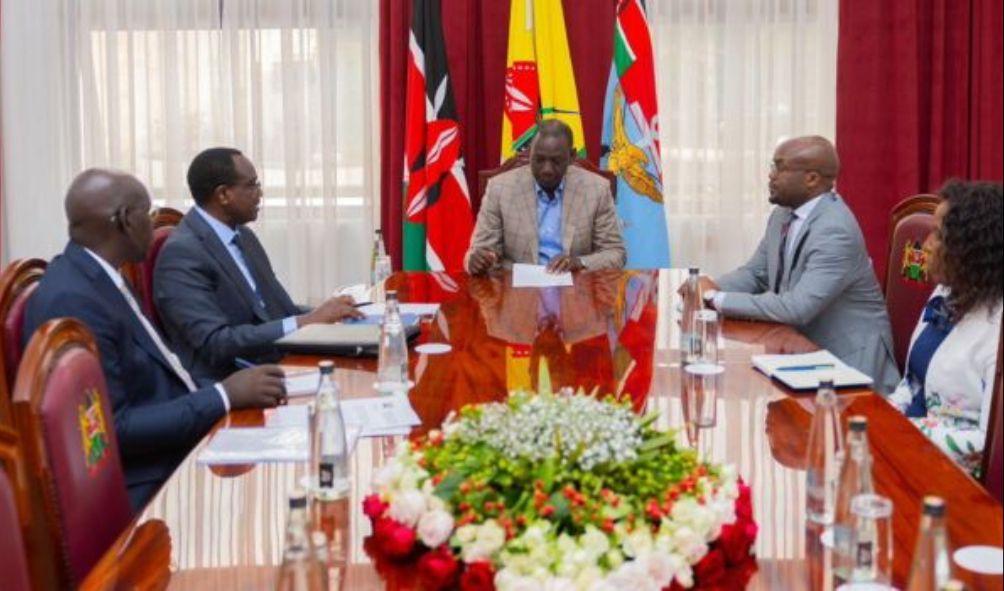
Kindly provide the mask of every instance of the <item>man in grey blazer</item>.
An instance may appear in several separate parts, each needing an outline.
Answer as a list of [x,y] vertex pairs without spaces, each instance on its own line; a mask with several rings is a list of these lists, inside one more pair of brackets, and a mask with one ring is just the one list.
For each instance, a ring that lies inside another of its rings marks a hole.
[[551,119],[541,122],[530,149],[530,164],[495,176],[488,183],[468,252],[465,257],[465,268],[473,275],[482,274],[499,264],[508,268],[514,263],[543,264],[553,271],[577,271],[583,269],[623,268],[625,251],[608,182],[604,177],[570,165],[575,156],[571,130],[563,121]]
[[900,378],[894,359],[891,329],[886,306],[869,259],[862,234],[853,214],[833,188],[839,169],[839,161],[833,145],[823,137],[811,136],[792,139],[781,144],[775,152],[769,177],[770,202],[778,206],[771,213],[764,236],[754,254],[745,265],[712,281],[705,278],[703,282],[705,300],[727,316],[781,322],[795,327],[817,344],[873,378],[875,390],[885,393],[892,391]]
[[195,203],[165,243],[157,259],[154,274],[154,297],[164,327],[183,363],[199,378],[219,379],[235,371],[238,358],[251,363],[271,362],[280,358],[273,342],[300,327],[314,323],[328,323],[359,315],[350,298],[331,298],[312,310],[295,305],[276,277],[265,251],[253,232],[244,225],[257,218],[262,192],[254,166],[240,151],[230,148],[212,148],[199,153],[190,166],[187,178]]

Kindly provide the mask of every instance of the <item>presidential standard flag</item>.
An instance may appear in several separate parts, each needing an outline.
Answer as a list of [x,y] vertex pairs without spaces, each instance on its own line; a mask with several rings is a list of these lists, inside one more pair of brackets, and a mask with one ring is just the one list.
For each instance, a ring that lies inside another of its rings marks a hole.
[[450,85],[440,15],[440,0],[414,0],[406,90],[406,119],[404,189],[403,270],[461,271],[473,228],[473,217],[461,154],[461,137],[454,100]]
[[658,109],[656,100],[653,55],[650,35],[643,6],[639,0],[620,0],[617,5],[614,38],[614,53],[605,101],[601,167],[617,174],[617,211],[623,227],[623,237],[627,251],[626,267],[636,269],[668,267],[670,261],[667,229],[663,204],[663,191],[658,130]]
[[574,146],[581,155],[585,154],[584,137],[575,80],[565,27],[562,0],[511,0],[501,154],[502,162],[528,147],[537,130],[537,120],[555,118],[564,121],[572,128]]

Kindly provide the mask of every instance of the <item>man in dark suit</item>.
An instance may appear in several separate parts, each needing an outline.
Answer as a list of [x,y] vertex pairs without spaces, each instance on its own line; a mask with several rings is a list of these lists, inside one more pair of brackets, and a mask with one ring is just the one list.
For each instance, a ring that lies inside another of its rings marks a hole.
[[199,439],[230,409],[276,406],[285,396],[282,370],[277,366],[262,366],[234,374],[220,383],[198,386],[147,319],[143,316],[133,293],[117,269],[126,262],[144,261],[151,240],[150,199],[144,186],[134,177],[121,173],[91,169],[80,174],[70,186],[65,203],[71,238],[62,255],[52,260],[26,310],[24,337],[25,343],[41,324],[56,317],[75,317],[84,323],[95,336],[107,385],[129,496],[135,509],[141,508]]
[[233,372],[238,359],[254,363],[275,361],[280,357],[273,342],[300,327],[314,323],[328,323],[359,315],[350,297],[331,298],[312,311],[295,305],[276,277],[265,251],[253,232],[244,225],[257,218],[262,192],[254,166],[240,151],[229,148],[211,148],[197,155],[188,170],[188,182],[195,204],[166,242],[158,257],[154,275],[154,298],[166,331],[186,366],[197,376],[218,379]]

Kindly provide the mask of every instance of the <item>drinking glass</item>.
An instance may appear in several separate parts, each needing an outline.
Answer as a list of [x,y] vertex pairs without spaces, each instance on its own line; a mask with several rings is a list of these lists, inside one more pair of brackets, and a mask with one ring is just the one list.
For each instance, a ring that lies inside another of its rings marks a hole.
[[891,517],[893,505],[890,499],[876,494],[861,494],[854,497],[851,502],[851,511],[855,523],[851,534],[854,558],[854,565],[847,582],[838,588],[846,591],[869,589],[891,589],[891,579],[893,552],[892,541],[892,524]]
[[685,421],[699,427],[708,427],[716,425],[716,409],[717,393],[723,388],[724,367],[714,363],[699,362],[686,365],[683,369],[683,383],[684,387],[683,402]]
[[694,329],[696,336],[694,345],[696,349],[694,353],[694,357],[698,363],[708,363],[714,365],[719,364],[719,347],[720,325],[717,311],[704,309],[696,312],[694,323]]

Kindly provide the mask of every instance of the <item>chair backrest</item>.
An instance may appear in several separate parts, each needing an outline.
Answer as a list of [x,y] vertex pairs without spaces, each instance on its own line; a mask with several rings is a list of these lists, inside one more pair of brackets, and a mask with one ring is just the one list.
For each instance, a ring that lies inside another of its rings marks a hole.
[[1004,326],[1003,324],[999,342],[994,386],[991,404],[991,413],[988,423],[987,436],[982,461],[981,479],[985,487],[999,502],[1004,503],[1004,400],[1002,400],[1002,365],[1004,365]]
[[13,591],[30,591],[31,587],[30,574],[25,552],[25,547],[22,535],[22,527],[18,504],[16,500],[14,488],[5,469],[0,468],[0,573],[2,573],[4,588]]
[[144,261],[137,264],[127,264],[123,266],[123,275],[127,277],[139,296],[139,303],[147,317],[157,326],[162,328],[153,297],[153,272],[161,249],[175,227],[181,222],[183,215],[180,211],[167,207],[162,207],[154,210],[150,213],[153,227],[153,234],[148,252]]
[[936,195],[922,194],[905,199],[894,207],[891,214],[889,245],[884,286],[885,297],[892,327],[896,359],[901,369],[905,366],[911,336],[934,285],[928,277],[926,256],[922,245],[934,227],[933,214],[941,199]]
[[11,392],[22,353],[21,343],[26,305],[47,265],[46,261],[36,258],[15,260],[9,264],[0,275],[0,338],[0,424],[13,425],[10,403]]
[[41,492],[50,543],[61,560],[61,586],[76,586],[132,519],[105,380],[92,334],[76,319],[62,318],[48,321],[40,327],[27,346],[14,390],[14,410],[26,462],[26,473]]
[[[493,177],[497,175],[529,164],[529,154],[528,150],[524,150],[511,157],[501,164],[498,168],[492,169],[480,170],[478,174],[479,184],[479,197],[483,198],[489,180]],[[586,170],[602,176],[607,179],[610,184],[612,198],[616,201],[617,178],[615,174],[609,171],[600,169],[594,164],[587,159],[576,158],[571,165],[577,166]]]

